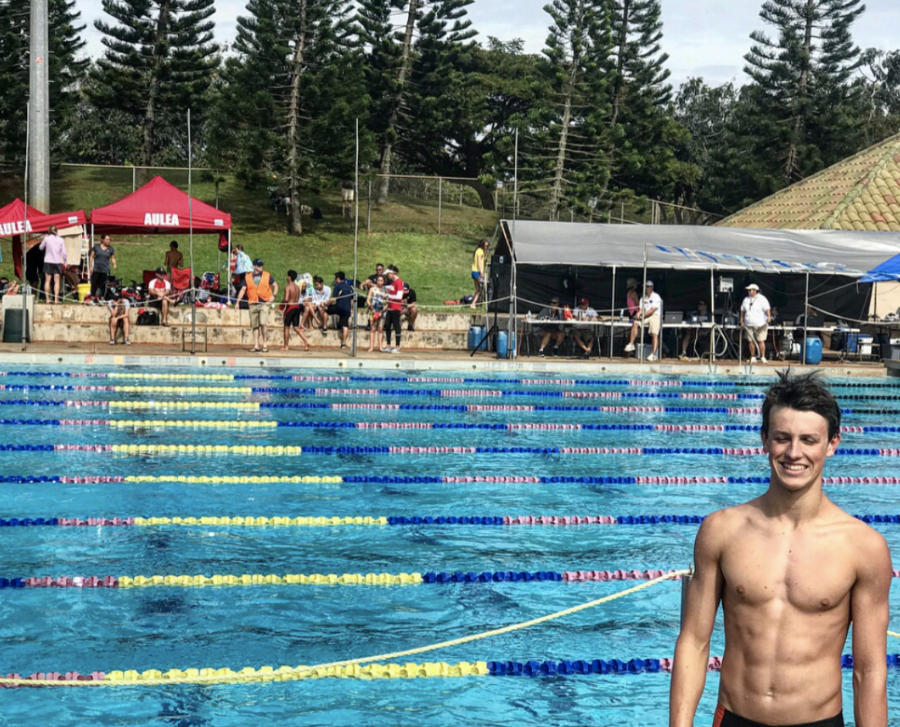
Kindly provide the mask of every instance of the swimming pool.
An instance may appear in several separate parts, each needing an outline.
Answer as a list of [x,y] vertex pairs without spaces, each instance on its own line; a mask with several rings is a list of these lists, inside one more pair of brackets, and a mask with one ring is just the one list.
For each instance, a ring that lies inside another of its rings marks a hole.
[[[248,372],[261,378],[183,378],[183,371],[115,369],[112,376],[58,376],[55,367],[30,372],[11,366],[0,380],[0,519],[218,518],[207,523],[0,527],[5,578],[113,577],[119,579],[158,575],[424,574],[422,583],[395,585],[260,584],[193,587],[177,584],[133,588],[0,588],[4,673],[126,671],[315,664],[413,648],[535,618],[624,590],[636,582],[582,580],[598,571],[667,570],[688,565],[698,516],[755,495],[767,470],[758,448],[758,397],[766,380],[658,379],[651,383],[632,376],[475,375],[398,373],[342,376],[330,371]],[[0,724],[279,725],[623,724],[665,725],[669,677],[661,673],[367,680],[327,679],[283,683],[44,690],[0,690]],[[592,610],[524,630],[398,661],[404,662],[557,662],[670,657],[678,627],[680,584],[670,581]],[[826,467],[830,497],[854,514],[894,515],[899,473],[900,387],[888,380],[835,380],[846,410],[843,449]],[[258,526],[223,524],[222,518],[373,518],[372,524]],[[539,517],[623,518],[615,524],[521,524]],[[711,725],[717,677],[711,673],[696,725]],[[900,522],[874,523],[894,548],[900,535]],[[900,704],[900,670],[889,670],[891,705]],[[628,522],[628,517],[651,515],[657,522]],[[711,653],[723,651],[719,631]]]

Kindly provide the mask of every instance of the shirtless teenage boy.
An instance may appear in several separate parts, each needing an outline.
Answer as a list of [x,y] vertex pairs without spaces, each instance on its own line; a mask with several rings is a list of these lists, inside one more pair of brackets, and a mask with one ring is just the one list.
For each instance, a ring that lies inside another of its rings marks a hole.
[[305,282],[303,291],[296,283],[298,275],[296,271],[290,270],[287,274],[287,284],[283,301],[284,339],[284,344],[281,350],[289,351],[290,332],[292,328],[299,335],[305,346],[305,351],[309,351],[311,346],[300,324],[301,316],[304,306],[300,303],[301,293],[305,292]]
[[851,620],[855,725],[859,727],[885,727],[887,723],[886,672],[886,633],[889,618],[888,599],[892,572],[891,557],[883,536],[834,505],[823,493],[822,468],[840,445],[840,409],[827,387],[814,375],[792,376],[780,371],[780,380],[770,388],[763,405],[762,441],[770,463],[770,485],[763,495],[745,504],[713,513],[702,524],[695,543],[695,573],[688,590],[685,615],[675,652],[670,701],[670,727],[691,727],[704,687],[712,633],[719,602],[723,608],[726,643],[714,727],[766,725],[842,726],[841,658]]

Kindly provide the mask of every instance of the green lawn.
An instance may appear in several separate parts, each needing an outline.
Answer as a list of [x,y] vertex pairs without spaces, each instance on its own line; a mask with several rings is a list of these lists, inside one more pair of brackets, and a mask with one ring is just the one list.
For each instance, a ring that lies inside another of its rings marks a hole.
[[[382,208],[371,208],[371,234],[366,233],[367,202],[364,190],[360,206],[359,278],[364,280],[378,262],[398,265],[402,279],[415,287],[422,305],[436,305],[471,294],[470,262],[479,238],[492,236],[498,218],[497,214],[466,206],[447,204],[442,211],[441,227],[443,234],[437,235],[438,218],[436,201],[395,197]],[[261,257],[281,285],[288,269],[320,275],[330,284],[336,270],[343,270],[350,276],[353,271],[353,223],[340,217],[339,189],[302,199],[303,204],[321,208],[325,219],[316,222],[304,216],[305,233],[298,237],[286,235],[286,216],[277,214],[268,207],[266,190],[247,190],[228,177],[219,186],[219,207],[233,215],[233,244],[242,243],[252,258]],[[107,204],[131,192],[132,180],[130,169],[64,168],[54,175],[53,211],[91,208]],[[116,236],[113,240],[121,278],[141,280],[141,271],[161,265],[171,236]],[[226,260],[218,254],[215,236],[195,236],[193,245],[196,272],[213,271]],[[210,204],[215,202],[215,184],[201,173],[194,173],[194,196]],[[7,238],[0,240],[0,275],[12,276],[11,241]],[[186,173],[165,173],[174,184],[185,187]],[[174,236],[187,259],[189,248],[188,235]]]

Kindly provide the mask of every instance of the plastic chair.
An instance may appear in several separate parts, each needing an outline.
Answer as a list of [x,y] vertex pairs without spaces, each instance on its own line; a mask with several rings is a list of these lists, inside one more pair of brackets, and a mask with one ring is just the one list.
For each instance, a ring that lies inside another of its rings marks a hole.
[[187,339],[192,328],[193,315],[196,315],[196,322],[195,341],[202,340],[204,352],[208,352],[208,341],[209,321],[207,313],[198,310],[194,310],[186,313],[183,317],[182,322],[182,351],[187,351]]

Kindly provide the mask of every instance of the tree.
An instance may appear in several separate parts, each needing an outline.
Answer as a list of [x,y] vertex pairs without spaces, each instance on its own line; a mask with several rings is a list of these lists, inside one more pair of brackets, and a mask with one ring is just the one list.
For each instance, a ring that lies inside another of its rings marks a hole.
[[862,81],[860,96],[862,103],[860,111],[861,125],[865,132],[865,145],[869,146],[897,133],[900,129],[900,51],[885,52],[870,47],[863,54],[864,63],[867,70],[866,78]]
[[239,19],[234,57],[226,63],[224,84],[215,90],[219,100],[212,124],[219,133],[213,149],[219,160],[230,161],[246,181],[254,184],[265,174],[282,180],[292,201],[289,229],[292,234],[302,234],[301,201],[305,190],[318,186],[324,178],[348,178],[354,169],[355,121],[360,118],[363,159],[373,154],[370,136],[365,132],[367,98],[361,51],[349,14],[352,6],[348,0],[249,0],[247,14]]
[[549,193],[549,217],[556,220],[564,202],[583,205],[609,182],[609,135],[606,123],[610,112],[608,63],[611,46],[610,23],[605,0],[554,0],[544,8],[553,19],[540,70],[549,92],[530,118],[527,134],[532,140],[525,153],[528,164],[522,176],[531,179],[531,187],[545,188]]
[[[0,5],[0,88],[4,89],[0,97],[0,155],[9,160],[21,161],[25,157],[26,113],[29,81],[30,19],[27,7],[8,3]],[[75,8],[75,0],[48,0],[48,21],[50,29],[49,84],[51,116],[51,149],[57,153],[64,144],[75,115],[75,107],[78,101],[78,85],[85,73],[89,60],[78,57],[85,44],[80,36],[85,26],[79,24],[80,14]]]
[[854,152],[859,142],[854,111],[858,104],[858,87],[850,82],[852,74],[862,63],[859,49],[853,44],[850,31],[853,24],[865,9],[860,0],[767,0],[760,13],[762,20],[777,30],[777,38],[773,39],[761,31],[751,33],[754,44],[746,57],[745,71],[751,78],[755,87],[746,97],[752,102],[748,108],[756,117],[743,141],[752,153],[754,135],[761,130],[765,132],[763,151],[767,152],[764,163],[773,179],[767,186],[783,187],[823,168]]
[[186,112],[191,107],[198,128],[202,126],[204,99],[218,64],[218,48],[212,41],[214,0],[103,0],[103,10],[115,22],[95,21],[95,27],[103,34],[104,56],[97,61],[94,73],[96,84],[90,87],[91,100],[102,113],[121,112],[141,130],[140,146],[134,151],[136,161],[142,166],[187,156],[183,140]]

